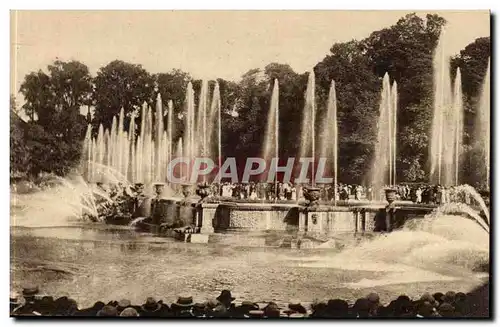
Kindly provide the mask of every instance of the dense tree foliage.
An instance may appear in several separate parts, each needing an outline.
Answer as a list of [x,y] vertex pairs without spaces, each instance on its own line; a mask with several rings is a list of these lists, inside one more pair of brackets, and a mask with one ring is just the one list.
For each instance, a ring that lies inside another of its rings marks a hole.
[[[398,112],[397,168],[399,181],[427,181],[429,137],[432,119],[433,95],[433,53],[442,28],[447,22],[437,15],[428,15],[424,18],[409,13],[394,25],[372,33],[364,39],[333,44],[325,58],[314,67],[316,79],[317,123],[318,129],[325,115],[330,84],[333,79],[336,85],[339,131],[339,182],[366,183],[373,160],[382,77],[388,73],[392,82],[397,80],[399,101]],[[20,90],[26,101],[22,109],[29,118],[29,123],[20,123],[18,119],[11,120],[11,166],[32,174],[47,171],[63,174],[79,161],[82,139],[87,121],[80,113],[80,107],[93,106],[92,124],[95,128],[101,124],[109,129],[113,119],[123,107],[126,129],[133,114],[139,120],[143,103],[153,106],[158,93],[162,96],[166,123],[168,115],[172,115],[175,128],[173,138],[177,139],[183,135],[182,115],[185,110],[185,91],[188,83],[192,81],[196,102],[202,83],[179,69],[152,75],[140,65],[115,60],[100,69],[93,79],[85,65],[77,61],[62,62],[56,60],[46,71],[32,72],[25,77]],[[222,114],[222,146],[224,156],[234,156],[240,160],[261,154],[274,80],[278,80],[280,91],[280,157],[295,157],[299,152],[305,93],[309,73],[297,73],[287,64],[271,63],[262,69],[252,69],[242,75],[239,82],[217,79],[221,91]],[[464,152],[470,148],[470,136],[480,91],[490,53],[490,38],[478,38],[452,59],[451,72],[461,67],[466,119]],[[173,102],[174,112],[166,112],[169,99]],[[211,95],[216,81],[209,81],[209,91]],[[472,169],[466,163],[463,170]]]

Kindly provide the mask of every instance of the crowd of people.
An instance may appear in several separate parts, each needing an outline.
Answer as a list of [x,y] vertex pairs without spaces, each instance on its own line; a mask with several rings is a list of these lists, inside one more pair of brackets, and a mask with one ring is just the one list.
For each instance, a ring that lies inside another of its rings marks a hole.
[[218,297],[202,302],[195,302],[192,296],[179,296],[176,302],[169,304],[149,296],[142,305],[135,305],[126,299],[106,303],[99,301],[89,308],[80,308],[75,300],[64,296],[56,299],[51,296],[40,296],[38,286],[25,286],[20,297],[16,294],[10,294],[10,316],[65,316],[82,317],[86,316],[109,317],[142,317],[229,318],[365,318],[376,317],[432,318],[443,317],[447,318],[466,317],[472,317],[484,315],[484,302],[479,301],[473,293],[466,293],[449,291],[443,294],[439,292],[433,294],[425,293],[420,298],[411,300],[407,295],[402,295],[387,304],[381,303],[379,296],[375,293],[371,293],[351,304],[342,299],[331,299],[327,301],[316,301],[306,306],[297,301],[292,301],[285,307],[281,307],[273,302],[262,305],[249,301],[235,302],[236,298],[232,296],[231,291],[223,290]]
[[[337,183],[336,187],[332,184],[319,184],[315,185],[320,189],[320,200],[325,202],[354,200],[385,201],[385,188],[396,189],[397,199],[420,204],[432,204],[439,205],[451,202],[460,202],[470,205],[472,200],[467,192],[456,192],[457,186],[446,187],[441,185],[421,184],[411,184],[405,183],[391,186],[387,185],[377,188],[367,185]],[[270,201],[299,201],[304,200],[304,189],[310,185],[287,183],[273,183],[261,182],[237,183],[223,182],[222,184],[214,183],[210,184],[210,194],[228,198]],[[98,182],[98,187],[114,200],[124,197],[128,198],[141,196],[144,187],[140,190],[136,190],[136,186],[126,187],[120,183],[116,185],[106,185]],[[39,183],[31,182],[23,184],[23,189],[27,192],[51,188],[54,184],[49,180],[40,179]],[[12,184],[12,191],[16,192],[17,188],[16,184]]]
[[[401,184],[394,186],[387,185],[376,190],[371,186],[367,186],[352,184],[344,184],[340,183],[335,186],[331,184],[320,184],[316,185],[320,190],[320,198],[322,201],[345,200],[371,200],[385,201],[385,189],[390,187],[395,189],[399,200],[411,201],[415,203],[432,204],[438,205],[455,201],[470,204],[471,200],[468,195],[457,192],[455,186],[445,187],[440,185],[418,184]],[[240,199],[279,201],[288,200],[295,201],[304,199],[304,186],[290,183],[272,183],[252,182],[245,184],[231,183],[227,182],[220,185],[213,183],[211,193],[224,197],[230,197]]]

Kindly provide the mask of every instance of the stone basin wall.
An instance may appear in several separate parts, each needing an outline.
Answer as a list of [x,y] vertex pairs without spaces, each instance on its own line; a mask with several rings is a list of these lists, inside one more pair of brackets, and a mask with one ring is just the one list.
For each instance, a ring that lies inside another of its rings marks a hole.
[[[201,228],[202,233],[208,233],[230,231],[295,231],[310,234],[329,236],[337,234],[373,232],[375,227],[374,217],[377,211],[384,209],[384,205],[371,203],[371,206],[363,205],[350,206],[344,205],[321,205],[310,208],[300,204],[252,203],[243,203],[225,202],[221,203],[209,202],[201,202],[197,199],[177,200],[166,201],[164,211],[170,215],[174,215],[192,223]],[[433,208],[414,207],[406,205],[397,209],[406,212],[409,217],[423,216]]]
[[214,224],[215,230],[250,230],[255,231],[276,230],[281,231],[298,229],[300,211],[298,206],[288,205],[290,206],[268,205],[259,204],[255,205],[245,204],[247,205],[237,204],[219,204],[214,213]]

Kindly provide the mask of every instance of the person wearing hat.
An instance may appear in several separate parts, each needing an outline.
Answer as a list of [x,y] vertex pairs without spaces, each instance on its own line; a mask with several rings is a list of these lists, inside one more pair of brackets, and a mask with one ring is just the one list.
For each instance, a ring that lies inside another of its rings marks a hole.
[[455,309],[452,304],[445,302],[443,302],[438,308],[438,312],[441,317],[448,317],[446,318],[452,317],[456,317],[455,310]]
[[132,307],[127,307],[118,315],[121,317],[139,317],[139,312],[138,314],[137,310]]
[[461,292],[457,292],[455,296],[455,301],[454,303],[455,311],[461,315],[464,316],[467,314],[467,304],[466,297],[465,293]]
[[301,304],[299,300],[292,300],[288,305],[288,309],[290,310],[285,311],[289,314],[298,313],[303,314],[307,314],[307,311],[305,307]]
[[434,299],[438,302],[438,306],[439,305],[443,302],[444,294],[440,292],[437,292],[432,295]]
[[171,305],[171,308],[175,317],[193,317],[192,311],[193,303],[194,305],[192,296],[179,296],[176,302]]
[[216,299],[221,303],[228,309],[231,308],[232,303],[235,299],[229,290],[223,290],[219,296]]
[[97,316],[98,312],[106,305],[101,301],[97,301],[99,302],[95,302],[93,306],[88,308],[82,309],[75,313],[74,316],[78,316],[82,317],[84,316],[89,317],[93,317]]
[[206,303],[202,303],[198,302],[193,305],[192,312],[193,316],[196,317],[201,318],[206,317]]
[[162,309],[161,303],[157,302],[153,297],[148,297],[145,302],[140,308],[140,316],[151,317],[157,317],[161,316],[162,312],[161,307]]
[[269,302],[265,308],[263,309],[264,313],[264,316],[268,318],[279,318],[280,316],[280,310],[278,306],[275,302]]
[[327,303],[323,302],[325,301],[320,301],[316,300],[311,304],[311,308],[312,314],[311,312],[311,317],[318,318],[327,317]]
[[396,299],[395,303],[394,312],[395,316],[402,317],[415,317],[415,315],[413,312],[413,304],[409,297],[405,295],[401,295]]
[[130,301],[126,299],[123,299],[119,301],[118,302],[116,307],[119,314],[124,310],[132,305]]
[[209,300],[208,300],[205,305],[206,305],[206,309],[205,307],[207,317],[213,317],[213,311],[220,303],[217,299],[213,298]]
[[332,299],[328,301],[326,309],[326,313],[328,317],[343,318],[347,318],[349,313],[349,308],[348,304],[345,300],[337,299]]
[[420,301],[423,302],[427,302],[433,306],[434,307],[438,306],[438,302],[435,299],[430,293],[426,292],[420,297]]
[[370,305],[370,315],[374,317],[377,316],[378,316],[378,310],[380,306],[380,298],[378,294],[373,292],[371,293],[369,293],[366,298],[368,301]]
[[357,299],[353,307],[353,313],[356,318],[366,318],[371,316],[370,313],[371,306],[369,300],[365,298],[359,298],[361,299]]
[[227,309],[225,305],[221,303],[219,303],[216,307],[212,309],[210,314],[212,318],[213,317],[224,318],[231,317],[233,316],[233,312],[231,312]]
[[97,314],[98,317],[114,317],[118,316],[118,312],[116,308],[113,306],[109,305],[105,305]]
[[241,305],[235,307],[234,314],[235,317],[247,317],[249,312],[250,311],[255,310],[259,310],[259,308],[258,304],[255,303],[250,301],[243,301],[241,304]]
[[17,307],[12,313],[14,315],[37,315],[37,316],[41,315],[39,306],[39,302],[36,298],[36,296],[39,292],[38,286],[29,284],[24,286],[22,291],[23,301],[25,303]]
[[20,303],[19,299],[19,295],[17,292],[13,291],[10,294],[10,314],[12,315],[16,310],[16,309],[21,307],[22,306]]
[[456,293],[452,291],[447,291],[443,297],[443,302],[448,303],[453,305],[455,301],[455,299]]
[[62,296],[55,300],[54,305],[55,312],[54,313],[55,316],[67,316],[75,314],[78,312],[78,309],[75,301],[71,299],[66,296]]
[[420,301],[417,305],[416,311],[417,311],[416,317],[419,318],[435,317],[438,316],[437,313],[436,309],[434,307],[430,302],[426,301]]
[[54,305],[55,304],[54,300],[52,296],[43,296],[39,303],[39,305],[40,313],[44,316],[49,316],[53,315],[55,310]]

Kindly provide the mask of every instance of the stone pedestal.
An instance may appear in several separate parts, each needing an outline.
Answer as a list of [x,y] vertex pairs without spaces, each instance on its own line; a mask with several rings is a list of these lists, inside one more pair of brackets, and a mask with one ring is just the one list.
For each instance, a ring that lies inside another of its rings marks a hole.
[[306,230],[306,224],[307,216],[307,212],[300,210],[299,215],[299,233],[304,233]]
[[203,204],[199,206],[198,211],[198,227],[200,227],[200,233],[205,234],[209,234],[214,233],[214,229],[213,225],[214,219],[216,214],[217,204]]
[[323,223],[325,219],[326,212],[321,212],[309,211],[307,214],[307,232],[310,233],[317,234],[322,233],[324,232],[323,227]]

